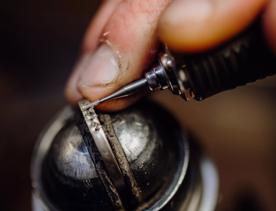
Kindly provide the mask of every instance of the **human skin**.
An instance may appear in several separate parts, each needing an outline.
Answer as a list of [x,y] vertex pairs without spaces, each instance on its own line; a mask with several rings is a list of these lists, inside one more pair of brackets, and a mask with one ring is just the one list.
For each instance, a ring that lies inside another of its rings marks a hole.
[[[74,69],[66,87],[65,93],[68,100],[73,104],[83,98],[93,101],[101,98],[117,90],[124,85],[141,77],[146,70],[151,60],[156,53],[156,48],[159,41],[166,43],[169,48],[182,52],[188,53],[192,53],[205,51],[222,43],[230,39],[245,29],[258,15],[262,14],[263,24],[263,28],[268,42],[272,49],[276,52],[276,0],[173,0],[105,0],[102,4],[87,30],[82,47],[81,56],[77,64]],[[102,110],[111,111],[119,110],[128,106],[137,100],[140,96],[135,96],[124,99],[115,100],[101,104],[97,108]]]

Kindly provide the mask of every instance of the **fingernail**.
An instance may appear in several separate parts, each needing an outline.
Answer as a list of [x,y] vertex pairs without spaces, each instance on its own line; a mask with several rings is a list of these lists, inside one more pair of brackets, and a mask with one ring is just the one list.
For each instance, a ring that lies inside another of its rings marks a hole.
[[212,14],[214,5],[213,1],[209,0],[177,0],[172,2],[172,3],[165,12],[164,16],[166,20],[170,24],[175,24],[179,23],[182,18],[184,18],[187,20],[195,21],[199,21],[203,20],[207,18]]
[[104,44],[103,44],[92,54],[88,60],[88,62],[86,59],[86,64],[78,82],[79,87],[84,87],[103,86],[111,83],[117,79],[120,71],[118,63],[118,59],[116,55],[113,51],[108,45]]

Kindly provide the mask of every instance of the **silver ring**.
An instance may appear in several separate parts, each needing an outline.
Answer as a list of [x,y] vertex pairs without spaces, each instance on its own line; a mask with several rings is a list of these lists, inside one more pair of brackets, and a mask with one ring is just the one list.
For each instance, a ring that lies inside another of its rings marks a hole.
[[84,100],[79,102],[79,106],[82,114],[84,118],[86,124],[93,138],[95,144],[100,154],[106,170],[107,171],[109,176],[116,188],[118,188],[119,192],[123,191],[125,189],[125,185],[124,178],[119,165],[113,152],[109,142],[106,136],[102,126],[94,109],[93,106],[89,106],[90,102],[86,100]]

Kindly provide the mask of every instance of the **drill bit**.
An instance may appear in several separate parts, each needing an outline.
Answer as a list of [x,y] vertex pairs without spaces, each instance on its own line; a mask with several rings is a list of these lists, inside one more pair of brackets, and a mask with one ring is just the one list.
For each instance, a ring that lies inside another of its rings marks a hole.
[[171,70],[173,65],[171,65],[174,61],[172,57],[166,53],[161,56],[160,57],[163,62],[160,62],[157,66],[153,67],[150,71],[146,73],[144,78],[135,81],[130,83],[111,94],[103,98],[97,100],[86,105],[86,109],[91,107],[93,108],[101,103],[111,100],[126,97],[134,94],[142,90],[143,89],[147,89],[152,92],[158,90],[163,90],[169,88],[174,91],[176,84],[175,80],[172,79],[176,78],[171,76],[175,73]]
[[147,80],[144,78],[133,82],[132,82],[113,93],[103,98],[97,100],[86,105],[86,108],[94,107],[102,103],[110,100],[117,99],[129,96],[134,94],[143,89],[147,88],[148,86]]

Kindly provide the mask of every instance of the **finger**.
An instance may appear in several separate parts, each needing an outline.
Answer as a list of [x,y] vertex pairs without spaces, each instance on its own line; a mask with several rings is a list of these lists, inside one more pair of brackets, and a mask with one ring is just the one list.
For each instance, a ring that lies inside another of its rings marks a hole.
[[90,26],[88,28],[83,44],[82,55],[77,64],[74,68],[69,80],[66,86],[65,93],[66,96],[69,101],[69,102],[74,103],[81,99],[82,97],[81,93],[78,91],[77,87],[77,83],[79,79],[81,73],[85,68],[89,61],[89,59],[97,46],[99,42],[99,37],[100,37],[104,27],[108,20],[111,15],[115,9],[117,5],[122,1],[120,0],[114,0],[112,1],[105,1],[101,6],[99,10],[96,15],[91,22]]
[[276,55],[276,0],[271,0],[269,4],[268,5],[265,15],[264,20],[264,24],[267,37],[268,41],[270,45],[273,49]]
[[115,0],[109,1],[111,0],[105,0],[94,19],[91,22],[86,33],[83,44],[83,53],[89,53],[95,49],[99,43],[99,40],[103,32],[103,29],[108,21],[110,17],[113,13],[122,0]]
[[[132,81],[141,77],[149,58],[153,54],[156,42],[156,29],[158,21],[158,18],[163,10],[169,2],[169,0],[127,0],[121,2],[117,7],[109,19],[105,27],[101,38],[102,42],[94,53],[90,58],[88,63],[80,75],[77,86],[80,93],[86,98],[93,101],[109,94],[120,88],[124,85]],[[108,110],[116,110],[126,106],[133,102],[134,99],[129,99],[125,100],[121,100],[111,103],[107,103],[101,107]]]
[[252,22],[267,2],[267,0],[176,0],[168,7],[162,16],[159,23],[159,36],[168,46],[177,50],[189,52],[203,51],[213,47],[225,41],[241,31]]

